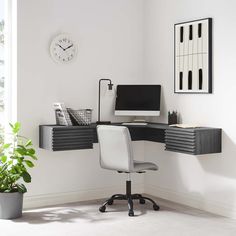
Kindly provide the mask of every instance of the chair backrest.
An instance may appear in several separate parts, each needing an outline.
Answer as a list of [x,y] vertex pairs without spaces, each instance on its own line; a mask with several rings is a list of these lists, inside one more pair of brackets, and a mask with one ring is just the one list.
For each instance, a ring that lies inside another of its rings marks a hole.
[[97,128],[98,140],[100,147],[100,164],[102,168],[120,171],[128,172],[133,169],[133,152],[130,134],[128,128],[123,126],[100,125]]

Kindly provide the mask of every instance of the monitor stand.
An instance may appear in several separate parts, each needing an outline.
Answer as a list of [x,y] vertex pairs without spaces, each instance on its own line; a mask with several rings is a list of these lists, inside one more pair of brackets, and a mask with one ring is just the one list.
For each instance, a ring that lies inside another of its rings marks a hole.
[[142,117],[137,117],[139,118],[135,117],[132,122],[125,122],[121,124],[126,125],[145,125],[143,126],[147,125],[147,120],[146,122],[145,118],[144,116],[142,120]]
[[107,125],[111,124],[111,121],[97,121],[96,124],[101,125]]
[[142,122],[142,123],[147,121],[144,119],[135,119],[131,122],[134,123],[138,123]]
[[135,116],[132,122],[133,123],[146,123],[147,122],[145,118],[145,116]]

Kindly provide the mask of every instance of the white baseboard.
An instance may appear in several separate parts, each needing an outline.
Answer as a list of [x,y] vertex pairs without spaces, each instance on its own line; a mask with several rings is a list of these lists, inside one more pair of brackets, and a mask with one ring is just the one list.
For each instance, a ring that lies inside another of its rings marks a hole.
[[150,195],[165,199],[174,202],[189,206],[195,208],[202,210],[219,215],[231,218],[236,219],[236,209],[234,205],[226,204],[216,201],[212,201],[201,198],[199,195],[186,192],[177,192],[170,189],[165,188],[152,185],[145,185],[144,192]]
[[[231,218],[236,219],[236,207],[229,204],[223,204],[222,202],[212,201],[207,200],[203,199],[197,195],[192,194],[185,192],[177,192],[170,189],[165,188],[152,185],[146,185],[145,189],[143,184],[133,184],[132,188],[132,192],[145,193],[154,196],[185,205],[202,210],[216,214]],[[115,193],[120,193],[124,192],[124,188],[120,186],[113,186],[111,187],[102,188],[79,190],[79,191],[63,193],[46,194],[29,196],[24,196],[24,209],[28,209],[55,205],[83,201],[92,200],[106,198]]]
[[[47,194],[28,196],[24,196],[24,201],[23,208],[26,209],[49,206],[67,203],[68,203],[91,200],[106,198],[116,193],[124,193],[124,187],[118,186],[114,186],[110,187],[102,188],[89,189],[81,190],[73,192],[61,193]],[[143,184],[139,183],[141,184],[133,184],[132,187],[132,191],[135,192],[142,193],[144,192],[144,188]]]

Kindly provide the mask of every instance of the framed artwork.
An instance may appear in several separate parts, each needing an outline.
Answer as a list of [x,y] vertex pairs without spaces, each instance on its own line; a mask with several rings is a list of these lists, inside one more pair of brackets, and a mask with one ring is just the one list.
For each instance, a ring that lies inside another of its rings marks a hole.
[[174,93],[194,93],[198,94],[205,93],[212,93],[212,17],[203,19],[192,21],[175,24],[174,29],[175,33],[174,34],[175,51],[174,56],[175,65],[174,72]]

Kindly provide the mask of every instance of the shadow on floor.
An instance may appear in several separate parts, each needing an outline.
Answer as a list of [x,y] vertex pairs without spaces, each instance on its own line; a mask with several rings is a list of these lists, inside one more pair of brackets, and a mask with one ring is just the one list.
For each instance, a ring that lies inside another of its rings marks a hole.
[[[100,213],[98,210],[99,206],[102,201],[94,203],[95,202],[78,203],[68,204],[57,206],[24,211],[22,217],[11,221],[18,223],[41,224],[45,224],[53,222],[72,223],[76,221],[81,221],[85,220],[90,222],[111,221],[115,219],[117,215],[111,213],[120,213],[125,215],[127,213],[128,218],[128,206],[123,202],[118,202],[111,206],[108,206],[105,213]],[[150,207],[150,206],[145,207],[138,204],[134,204],[135,210],[135,216],[138,216],[146,214]]]
[[[127,216],[127,220],[131,218],[128,215],[128,207],[125,201],[117,201],[112,205],[107,207],[105,213],[100,213],[98,209],[101,204],[102,204],[103,200],[97,200],[95,201],[83,202],[60,205],[61,206],[55,206],[44,208],[40,208],[32,210],[24,211],[22,218],[11,220],[17,223],[40,224],[45,224],[55,222],[66,223],[83,222],[85,221],[93,223],[100,222],[105,222],[114,221],[122,216],[123,217]],[[157,204],[160,204],[160,211],[154,211],[151,204],[147,203],[144,205],[140,205],[136,200],[134,203],[134,209],[135,217],[152,214],[161,214],[169,214],[170,217],[177,214],[180,218],[184,215],[200,218],[210,219],[211,218],[222,218],[222,217],[196,209],[186,206],[179,204],[173,203],[169,201],[161,199],[156,199]]]

